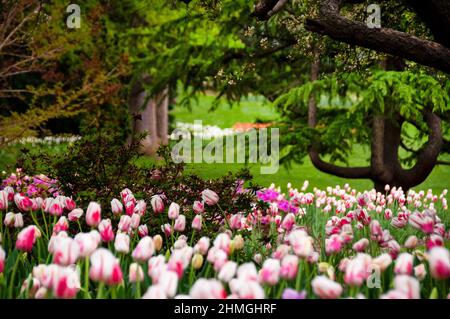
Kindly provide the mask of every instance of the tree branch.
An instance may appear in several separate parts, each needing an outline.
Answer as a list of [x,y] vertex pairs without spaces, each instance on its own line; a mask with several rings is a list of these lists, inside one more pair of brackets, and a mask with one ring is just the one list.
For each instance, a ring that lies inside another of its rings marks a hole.
[[288,1],[289,0],[261,0],[257,3],[256,3],[254,12],[250,15],[255,17],[260,20],[267,20],[272,16],[278,12],[285,6]]
[[436,42],[421,39],[406,33],[387,28],[369,28],[366,24],[348,19],[340,15],[340,5],[343,0],[321,0],[320,11],[320,16],[314,19],[306,19],[305,28],[310,31],[323,35],[326,35],[337,41],[359,46],[400,57],[416,62],[422,65],[429,66],[445,72],[450,73],[450,49]]

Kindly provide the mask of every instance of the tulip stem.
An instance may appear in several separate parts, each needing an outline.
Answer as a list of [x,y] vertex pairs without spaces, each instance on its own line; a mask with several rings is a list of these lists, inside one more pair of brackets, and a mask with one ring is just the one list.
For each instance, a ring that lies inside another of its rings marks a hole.
[[140,280],[139,275],[136,282],[135,293],[135,299],[140,299],[141,292],[139,291],[141,290],[140,287]]
[[298,292],[300,289],[302,273],[302,269],[300,269],[300,265],[302,264],[301,260],[298,265],[297,275],[296,280],[295,288]]
[[46,237],[48,238],[49,229],[48,226],[45,215],[45,212],[42,210],[41,209],[42,214],[45,227],[46,231]]
[[14,282],[15,277],[19,262],[20,258],[20,253],[18,253],[15,262],[12,272],[9,289],[9,293],[8,294],[11,299],[13,298],[13,294]]
[[89,256],[86,256],[85,259],[85,283],[84,281],[85,287],[85,298],[90,299],[91,299],[91,297],[89,291]]
[[97,295],[96,299],[103,299],[103,292],[104,284],[101,280],[101,282],[99,282],[98,288]]
[[225,213],[219,204],[218,202],[217,204],[224,218],[228,228],[229,229],[232,231],[231,227],[229,223]]
[[42,234],[44,235],[47,240],[48,240],[48,236],[46,232],[43,231],[38,222],[33,212],[34,211],[31,211],[31,215],[32,219],[35,224],[36,228],[37,227],[41,233]]

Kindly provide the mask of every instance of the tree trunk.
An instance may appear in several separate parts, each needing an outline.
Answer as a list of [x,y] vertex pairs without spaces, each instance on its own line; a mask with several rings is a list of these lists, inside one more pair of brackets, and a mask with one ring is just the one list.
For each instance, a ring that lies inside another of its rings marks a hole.
[[[132,118],[132,136],[142,133],[148,133],[141,143],[141,151],[145,154],[154,157],[160,145],[168,143],[168,107],[169,99],[168,88],[152,97],[149,97],[141,82],[137,82],[132,85],[129,103],[129,107]],[[150,81],[149,76],[143,76],[141,81]]]

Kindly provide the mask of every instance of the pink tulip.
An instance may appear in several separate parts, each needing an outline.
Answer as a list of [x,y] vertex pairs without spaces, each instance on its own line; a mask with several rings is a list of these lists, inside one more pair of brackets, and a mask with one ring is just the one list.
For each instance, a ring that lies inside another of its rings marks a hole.
[[430,250],[429,255],[429,264],[430,270],[432,277],[439,280],[443,280],[449,278],[450,278],[450,255],[448,249],[441,247],[435,247]]
[[61,203],[59,198],[55,198],[51,203],[49,208],[48,206],[48,211],[50,215],[55,216],[61,216],[63,212],[63,204]]
[[346,266],[345,271],[344,280],[347,285],[352,286],[361,286],[364,282],[370,275],[370,266],[372,262],[370,255],[362,253],[358,253],[357,256],[350,260]]
[[302,230],[296,230],[292,232],[291,232],[288,237],[289,242],[292,247],[295,254],[300,257],[305,258],[312,254],[313,252],[312,237],[308,236],[306,232]]
[[444,246],[444,241],[442,237],[438,235],[434,234],[432,234],[427,238],[426,242],[426,246],[428,250],[430,250],[435,247],[440,247]]
[[227,254],[230,252],[231,246],[231,239],[228,233],[220,233],[216,238],[214,241],[213,246],[223,251]]
[[197,214],[202,214],[204,211],[204,205],[203,203],[199,201],[195,201],[193,205],[193,211]]
[[129,252],[130,246],[130,238],[127,234],[123,233],[117,233],[115,240],[114,247],[117,252],[126,254]]
[[147,225],[140,225],[138,228],[138,234],[140,238],[141,236],[141,238],[148,235],[149,233]]
[[134,213],[131,217],[131,221],[130,225],[133,230],[134,228],[134,230],[138,228],[140,224],[140,221],[141,215],[137,214],[139,213]]
[[242,224],[241,219],[242,221],[242,216],[239,212],[238,214],[234,214],[230,217],[229,221],[231,229],[237,230],[242,228]]
[[146,202],[143,200],[138,200],[134,209],[133,213],[140,215],[138,216],[143,216],[145,214],[147,206]]
[[120,266],[119,262],[112,253],[108,250],[104,248],[99,248],[90,256],[91,266],[89,274],[90,278],[94,281],[98,281],[103,282],[108,285],[115,285],[121,283],[123,279],[123,275]]
[[87,233],[78,233],[74,238],[74,240],[78,243],[79,249],[79,255],[82,257],[89,257],[97,248],[101,240],[100,234],[99,234],[97,230],[92,230],[91,232]]
[[159,214],[163,212],[164,210],[164,203],[162,199],[159,195],[153,195],[151,199],[151,205],[153,210],[155,214]]
[[38,228],[34,225],[31,225],[25,228],[18,234],[16,242],[16,248],[19,250],[25,251],[30,253],[32,249],[35,242],[36,242],[37,238],[41,236],[41,234]]
[[205,203],[209,206],[212,206],[216,204],[219,200],[219,196],[214,191],[207,189],[206,189],[202,191],[202,198]]
[[174,220],[178,218],[180,211],[180,207],[177,203],[173,202],[172,202],[169,207],[168,211],[168,215],[169,219],[170,219]]
[[214,279],[210,279],[200,278],[193,284],[190,290],[189,294],[192,298],[197,299],[226,299],[227,294],[220,281]]
[[166,236],[170,236],[172,234],[173,230],[170,224],[169,223],[165,223],[167,224],[161,225],[162,232],[163,231]]
[[54,226],[53,229],[53,233],[57,234],[58,233],[62,231],[67,231],[69,228],[69,224],[67,219],[65,216],[61,216],[58,221]]
[[380,297],[383,299],[420,299],[420,284],[418,280],[412,277],[405,275],[397,275],[394,280],[394,290],[388,291],[390,292]]
[[167,296],[164,290],[164,288],[158,285],[151,285],[143,296],[142,299],[167,299]]
[[322,299],[336,299],[340,297],[342,293],[343,289],[341,285],[338,283],[331,280],[324,276],[317,276],[312,280],[311,285],[315,294]]
[[409,224],[413,227],[422,231],[427,234],[429,234],[433,232],[434,224],[434,219],[430,217],[422,214],[418,212],[414,212],[409,218]]
[[278,283],[279,279],[281,265],[280,267],[280,261],[276,259],[272,259],[270,258],[265,260],[261,269],[259,272],[259,279],[261,283],[265,283],[270,285],[274,285]]
[[233,279],[229,282],[229,286],[231,291],[237,298],[242,299],[263,299],[265,296],[264,290],[258,282],[253,280],[247,280],[240,278],[238,279]]
[[135,261],[143,262],[149,260],[154,253],[155,250],[153,240],[150,236],[146,236],[141,239],[132,253],[132,256]]
[[126,215],[131,216],[134,212],[136,205],[134,201],[130,200],[125,203],[125,209]]
[[111,222],[109,219],[104,219],[99,223],[98,228],[101,238],[102,241],[105,242],[110,242],[114,240],[114,233]]
[[202,216],[200,215],[196,215],[193,220],[192,223],[192,228],[195,230],[200,231],[202,227]]
[[131,226],[131,217],[127,215],[122,215],[120,218],[118,226],[118,230],[122,232],[129,233]]
[[166,271],[167,266],[165,261],[165,257],[163,255],[160,255],[152,257],[148,260],[148,274],[152,279],[153,284],[157,284],[159,279],[164,271]]
[[377,220],[373,220],[370,224],[370,234],[371,239],[376,241],[380,241],[383,235],[383,230],[380,224]]
[[118,199],[114,198],[111,202],[111,210],[114,215],[119,215],[123,213],[123,206],[121,202]]
[[123,189],[120,193],[122,200],[123,201],[125,202],[125,200],[127,197],[128,196],[133,195],[131,191],[131,190],[128,189],[128,188],[124,188],[126,189]]
[[95,202],[90,202],[87,209],[86,214],[86,222],[88,226],[93,227],[97,227],[99,224],[101,220],[101,208],[99,204]]
[[394,270],[395,274],[404,275],[412,275],[413,273],[413,255],[412,255],[408,253],[401,253],[398,257],[395,263]]
[[343,247],[343,242],[342,238],[338,235],[335,234],[325,240],[325,248],[327,255],[334,254],[340,252]]
[[197,243],[194,247],[194,251],[195,253],[199,253],[202,255],[206,255],[208,251],[210,244],[210,239],[207,237],[201,237]]
[[65,299],[70,299],[75,297],[80,289],[80,282],[79,275],[77,271],[71,268],[67,267],[60,267],[57,272],[55,277],[53,280],[53,288],[52,286],[53,293],[56,298]]
[[5,212],[8,208],[8,194],[5,190],[1,190],[0,193],[0,211],[4,210]]
[[31,210],[33,204],[30,198],[24,196],[18,193],[14,195],[14,200],[17,207],[23,212],[27,212]]
[[427,272],[424,264],[420,264],[414,267],[414,275],[418,280],[423,281],[421,280],[425,279]]
[[158,281],[158,286],[160,286],[164,291],[166,295],[170,298],[174,297],[177,291],[178,285],[178,277],[176,273],[171,271],[164,271],[161,275]]
[[15,223],[15,214],[12,212],[8,212],[5,216],[4,221],[4,225],[7,227],[13,227]]
[[130,283],[142,282],[144,279],[144,273],[142,268],[139,264],[135,263],[132,263],[129,268],[129,274],[128,278]]
[[186,223],[186,219],[184,215],[180,214],[176,219],[174,225],[174,230],[179,232],[183,232],[185,229]]
[[73,264],[75,264],[79,256],[80,250],[78,243],[74,239],[67,237],[56,237],[53,249],[54,250],[53,255],[53,263],[63,266],[67,266]]
[[367,238],[363,238],[361,239],[355,243],[354,244],[352,248],[356,251],[359,252],[364,252],[367,248],[369,245],[369,240]]
[[281,228],[286,229],[284,230],[290,231],[295,223],[295,215],[291,213],[288,213],[284,218],[281,224]]
[[404,244],[404,247],[408,249],[412,249],[416,248],[416,247],[418,243],[418,238],[415,236],[413,235],[408,237]]
[[65,209],[68,209],[66,210],[71,211],[75,209],[76,208],[76,204],[74,200],[72,198],[66,197],[65,197],[63,202],[64,204]]
[[78,221],[81,217],[83,214],[83,210],[79,208],[77,208],[73,210],[68,214],[68,217],[69,221]]
[[227,261],[221,268],[219,273],[218,274],[218,279],[222,281],[223,282],[229,282],[234,276],[236,272],[237,268],[237,263],[236,263],[232,261]]
[[6,254],[2,247],[0,245],[0,274],[3,273],[4,269]]
[[23,215],[21,213],[17,213],[14,218],[14,228],[22,228],[24,226]]
[[280,277],[284,279],[291,280],[295,278],[297,274],[298,268],[298,264],[299,260],[297,256],[293,255],[287,255],[282,259],[281,264],[280,273]]

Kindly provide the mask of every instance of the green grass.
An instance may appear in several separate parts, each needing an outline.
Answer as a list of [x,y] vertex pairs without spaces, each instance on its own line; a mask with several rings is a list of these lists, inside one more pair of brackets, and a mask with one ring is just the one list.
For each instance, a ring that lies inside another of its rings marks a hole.
[[[328,186],[343,185],[347,183],[359,190],[373,188],[373,183],[369,180],[350,180],[323,173],[314,168],[309,158],[305,158],[303,164],[292,164],[290,168],[281,165],[276,175],[265,175],[260,173],[260,164],[237,164],[219,163],[209,164],[205,163],[187,164],[187,171],[197,174],[205,178],[215,178],[224,175],[230,171],[235,172],[244,167],[248,167],[256,182],[262,185],[267,186],[273,183],[284,188],[289,182],[295,187],[301,187],[304,180],[308,180],[312,187],[324,188]],[[214,100],[213,96],[200,96],[197,102],[192,104],[192,109],[177,107],[171,112],[176,121],[191,123],[195,120],[202,120],[204,125],[214,125],[224,128],[232,127],[235,122],[253,122],[259,119],[263,119],[267,121],[279,119],[279,115],[269,103],[264,103],[256,99],[241,102],[239,107],[235,106],[231,108],[225,103],[221,103],[216,111],[208,112]],[[425,182],[414,189],[426,189],[431,188],[437,193],[450,186],[450,166],[437,166]],[[368,163],[369,155],[369,150],[357,145],[349,161],[349,165],[364,165]]]

